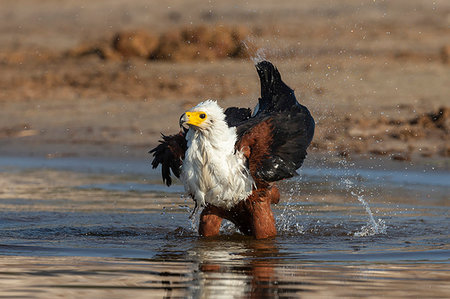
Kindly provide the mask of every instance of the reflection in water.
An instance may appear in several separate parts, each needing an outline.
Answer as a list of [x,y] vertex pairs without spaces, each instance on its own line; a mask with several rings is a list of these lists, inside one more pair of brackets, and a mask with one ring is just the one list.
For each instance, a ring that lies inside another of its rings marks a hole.
[[279,278],[275,270],[275,264],[280,261],[269,258],[280,255],[274,240],[245,240],[245,237],[235,236],[235,240],[231,237],[224,240],[200,240],[190,252],[190,257],[195,254],[194,262],[198,263],[200,287],[199,290],[201,297],[212,298],[231,298],[247,296],[253,298],[272,297],[278,293],[278,282]]

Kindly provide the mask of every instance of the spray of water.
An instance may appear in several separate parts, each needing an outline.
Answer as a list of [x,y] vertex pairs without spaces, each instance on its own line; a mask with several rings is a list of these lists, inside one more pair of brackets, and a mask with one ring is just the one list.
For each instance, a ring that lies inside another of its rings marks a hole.
[[252,60],[255,65],[262,61],[267,60],[268,52],[269,51],[265,48],[259,47],[258,48],[254,46],[255,44],[255,39],[254,41],[252,37],[248,37],[241,43],[245,46],[246,51],[249,55],[250,59]]
[[298,192],[299,189],[296,183],[294,188],[292,187],[289,192],[287,201],[286,202],[281,213],[277,216],[276,220],[277,226],[277,231],[286,233],[303,234],[304,232],[304,227],[297,222],[298,211],[293,210],[292,207],[293,198],[294,194]]
[[[348,178],[342,178],[340,182],[344,184],[346,190],[350,191],[350,194],[354,197],[361,203],[369,217],[368,223],[362,227],[360,231],[354,233],[353,235],[357,237],[371,236],[379,234],[386,233],[386,226],[384,220],[380,219],[379,218],[377,222],[375,219],[369,205],[365,199],[363,194],[365,189],[360,188],[359,189],[351,179],[347,177]],[[344,161],[340,164],[345,163]]]

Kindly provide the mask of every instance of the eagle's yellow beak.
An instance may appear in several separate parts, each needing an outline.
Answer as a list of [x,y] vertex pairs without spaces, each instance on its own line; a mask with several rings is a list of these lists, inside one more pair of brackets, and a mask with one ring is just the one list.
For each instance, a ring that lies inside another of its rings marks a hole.
[[180,127],[184,127],[187,125],[195,126],[196,127],[200,127],[203,122],[207,119],[207,114],[201,111],[196,111],[194,112],[185,112],[180,118]]

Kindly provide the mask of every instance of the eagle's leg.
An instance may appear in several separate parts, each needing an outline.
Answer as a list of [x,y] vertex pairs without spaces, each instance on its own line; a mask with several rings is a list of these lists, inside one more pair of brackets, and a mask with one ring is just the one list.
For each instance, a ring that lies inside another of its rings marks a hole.
[[250,213],[251,217],[250,221],[251,221],[252,232],[253,236],[257,239],[261,239],[273,237],[277,234],[275,223],[275,219],[273,213],[271,209],[271,204],[273,200],[277,198],[276,195],[277,193],[279,197],[278,189],[273,195],[271,189],[268,193],[264,194],[259,194],[259,192],[254,192],[247,201],[246,206]]
[[219,234],[220,227],[223,219],[220,215],[221,215],[221,210],[215,206],[207,205],[203,210],[200,216],[199,231],[199,235],[207,237],[220,235]]
[[215,236],[219,235],[220,227],[223,219],[227,219],[236,225],[240,232],[246,235],[252,235],[258,239],[262,239],[276,236],[276,231],[274,215],[271,209],[271,203],[278,203],[280,196],[277,186],[273,185],[267,189],[253,190],[253,193],[246,200],[241,202],[229,210],[214,206],[208,205],[204,208],[200,216],[199,233],[202,236]]
[[275,185],[268,189],[261,189],[253,190],[252,194],[244,201],[241,202],[229,210],[218,208],[215,207],[215,213],[221,217],[233,222],[242,234],[254,236],[257,239],[262,239],[276,236],[277,232],[276,233],[275,221],[271,207],[271,203],[275,203],[279,201],[279,192]]

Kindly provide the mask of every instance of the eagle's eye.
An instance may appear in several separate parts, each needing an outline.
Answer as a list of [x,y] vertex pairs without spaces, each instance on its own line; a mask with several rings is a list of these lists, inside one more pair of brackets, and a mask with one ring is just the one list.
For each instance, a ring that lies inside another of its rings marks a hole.
[[198,116],[202,119],[205,119],[206,118],[206,114],[204,113],[202,113]]

